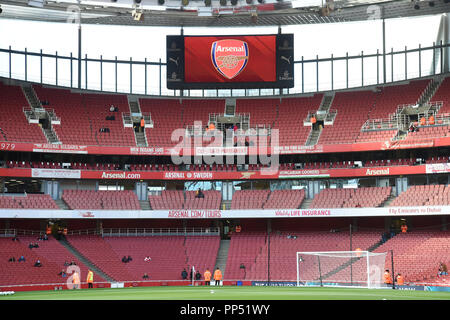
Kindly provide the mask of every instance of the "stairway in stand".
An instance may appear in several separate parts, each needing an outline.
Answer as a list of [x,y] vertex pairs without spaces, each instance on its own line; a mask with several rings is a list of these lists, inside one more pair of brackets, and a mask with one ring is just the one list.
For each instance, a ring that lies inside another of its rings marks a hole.
[[[225,278],[226,274],[226,261],[227,261],[230,244],[230,240],[221,240],[219,249],[216,260],[216,264],[214,269],[214,271],[217,266],[222,272],[222,274]],[[210,271],[213,273],[213,270]]]

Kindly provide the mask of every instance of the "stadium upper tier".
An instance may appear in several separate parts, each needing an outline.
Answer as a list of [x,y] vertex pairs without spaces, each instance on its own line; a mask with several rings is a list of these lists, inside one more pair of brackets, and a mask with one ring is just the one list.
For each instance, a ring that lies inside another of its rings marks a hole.
[[[378,87],[371,90],[330,92],[300,97],[248,99],[243,98],[231,99],[181,99],[131,98],[125,95],[99,94],[84,92],[74,92],[64,89],[43,87],[38,85],[24,87],[0,84],[0,110],[3,115],[0,119],[0,140],[7,142],[49,143],[66,145],[169,148],[179,144],[172,141],[172,134],[177,129],[193,138],[195,132],[205,133],[205,127],[212,123],[225,134],[233,131],[234,143],[230,145],[221,141],[219,146],[235,146],[241,133],[249,140],[247,129],[259,130],[263,127],[270,140],[275,143],[274,134],[279,130],[278,143],[280,147],[290,147],[378,142],[405,143],[449,136],[450,112],[450,77],[443,80],[433,78],[389,86]],[[145,118],[145,127],[140,128],[140,115]],[[227,129],[230,124],[236,124],[237,131]],[[317,123],[312,125],[311,115],[316,115]],[[195,122],[201,122],[201,127],[194,128]],[[417,126],[415,130],[408,130],[413,123]],[[209,146],[209,141],[203,141],[202,146]]]

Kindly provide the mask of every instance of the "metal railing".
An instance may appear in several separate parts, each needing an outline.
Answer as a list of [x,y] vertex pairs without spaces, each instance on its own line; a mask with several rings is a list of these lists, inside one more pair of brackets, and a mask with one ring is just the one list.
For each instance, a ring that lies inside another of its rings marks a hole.
[[13,229],[0,229],[0,237],[12,237],[17,236],[15,237],[24,236],[37,236],[42,235],[46,232],[41,230],[39,231],[33,230]]
[[[6,61],[0,69],[0,76],[11,79],[77,89],[158,96],[181,97],[202,97],[206,98],[229,97],[261,97],[278,95],[282,96],[316,92],[332,91],[336,88],[345,89],[362,87],[399,82],[431,76],[442,75],[448,73],[448,69],[444,62],[445,56],[444,51],[449,50],[450,44],[441,41],[430,46],[413,48],[395,51],[392,48],[383,52],[379,50],[370,54],[362,52],[356,55],[334,56],[324,58],[306,59],[303,56],[293,62],[298,84],[293,88],[280,90],[276,88],[262,89],[228,90],[168,90],[164,82],[166,75],[162,76],[167,70],[167,64],[160,59],[156,62],[146,61],[136,61],[131,58],[127,59],[116,59],[90,58],[87,54],[79,57],[71,54],[66,56],[55,53],[32,52],[27,50],[14,50],[10,47],[5,49],[0,49],[0,57]],[[337,64],[345,66],[345,79],[336,81],[335,77]],[[107,67],[112,67],[114,76],[104,76],[102,70]],[[158,76],[149,79],[150,70],[159,69]],[[119,86],[119,79],[129,78],[129,83]],[[142,71],[140,78],[136,77],[133,69]],[[328,74],[319,73],[319,70],[329,70]],[[417,61],[412,70],[411,61]],[[23,61],[23,65],[18,65],[15,61]],[[106,86],[111,89],[105,91]],[[35,75],[31,79],[29,75]]]
[[121,237],[128,236],[195,236],[199,235],[204,236],[214,236],[220,234],[219,228],[215,227],[209,228],[198,228],[192,227],[194,228],[105,228],[100,231],[101,237],[110,236],[117,236]]
[[384,119],[370,119],[366,121],[363,125],[361,129],[361,131],[371,131],[392,130],[398,130],[399,126],[398,122],[399,121],[388,118]]

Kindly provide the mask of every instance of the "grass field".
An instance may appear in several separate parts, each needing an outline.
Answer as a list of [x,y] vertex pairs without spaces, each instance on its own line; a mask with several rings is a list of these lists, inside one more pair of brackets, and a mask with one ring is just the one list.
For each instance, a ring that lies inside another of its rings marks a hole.
[[385,289],[327,288],[265,287],[221,287],[217,288],[211,287],[143,287],[139,288],[103,289],[87,289],[75,290],[18,292],[9,296],[0,296],[0,301],[15,300],[203,300],[319,300],[431,300],[435,301],[450,300],[450,292],[412,291]]

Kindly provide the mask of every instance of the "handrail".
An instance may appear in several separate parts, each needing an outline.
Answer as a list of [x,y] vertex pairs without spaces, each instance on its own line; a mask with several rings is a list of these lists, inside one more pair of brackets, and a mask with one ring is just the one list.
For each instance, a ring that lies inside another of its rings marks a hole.
[[169,235],[174,236],[188,236],[203,235],[207,236],[212,235],[220,235],[219,227],[203,228],[199,228],[193,227],[191,228],[103,228],[99,233],[102,237],[109,236],[165,236]]
[[[57,61],[55,62],[67,60],[70,64],[77,63],[84,63],[85,66],[91,63],[97,63],[101,64],[108,63],[125,65],[130,66],[156,66],[160,68],[160,74],[167,64],[160,59],[159,62],[143,61],[135,61],[131,59],[123,60],[116,59],[90,58],[86,55],[83,57],[74,56],[71,52],[70,56],[62,56],[57,54],[38,52],[14,50],[10,47],[6,49],[0,49],[0,53],[5,53],[10,56],[9,65],[3,70],[6,78],[21,80],[18,75],[14,73],[16,66],[11,63],[11,56],[16,55],[31,56],[41,58],[49,58]],[[367,54],[348,55],[337,57],[333,56],[313,59],[298,59],[292,62],[297,66],[302,66],[301,77],[302,79],[309,76],[309,71],[305,74],[302,67],[306,64],[317,64],[341,61],[357,60],[366,61],[371,61],[374,57],[378,61],[382,59],[385,62],[388,56],[392,58],[396,55],[404,55],[406,60],[409,54],[431,51],[435,52],[443,50],[450,47],[450,43],[445,44],[441,41],[430,46],[422,47],[419,45],[417,48],[394,51],[392,47],[390,51]],[[377,86],[385,84],[412,80],[430,76],[437,76],[446,73],[441,60],[439,65],[437,59],[443,60],[442,56],[437,58],[435,53],[432,57],[433,63],[431,69],[422,70],[421,66],[431,58],[424,58],[419,61],[419,73],[409,77],[406,71],[403,79],[394,80],[394,69],[392,66],[390,75],[385,75],[382,80],[377,73],[377,79],[375,83],[364,86],[365,75],[362,67],[362,77],[361,86],[357,85],[350,85],[347,78],[345,89],[372,86]],[[276,93],[276,88],[268,88],[263,91],[251,90],[245,91],[244,96],[240,93],[225,93],[221,91],[211,95],[202,91],[202,96],[192,95],[192,98],[212,98],[214,99],[226,97],[265,97],[269,95],[292,96],[299,94],[314,92],[327,91],[325,90],[319,90],[319,79],[314,90],[305,90],[304,84],[299,85],[292,89],[281,90]],[[72,71],[64,80],[70,79],[70,85],[62,86],[77,89],[82,89],[96,91],[104,91],[98,88],[96,83],[93,89],[94,84],[87,75],[89,69],[87,67],[83,70],[84,74],[84,84],[72,82],[75,76]],[[166,90],[159,78],[159,88],[151,92],[147,92],[147,86],[145,90],[145,95],[154,96],[179,98],[182,95],[175,90]],[[136,81],[132,81],[132,77],[130,77],[129,90],[122,89],[118,90],[117,79],[117,72],[116,70],[115,91],[110,89],[110,92],[117,92],[133,94],[133,85],[137,88]],[[54,84],[42,79],[44,79],[41,71],[40,80],[34,82],[50,85]],[[100,79],[100,88],[102,88],[103,78]],[[56,72],[56,82],[58,85],[58,75]],[[25,73],[25,81],[29,81],[27,78],[27,73]],[[332,79],[331,91],[333,89],[333,77]],[[188,92],[187,97],[191,97],[190,92]],[[347,62],[347,72],[349,67]]]

